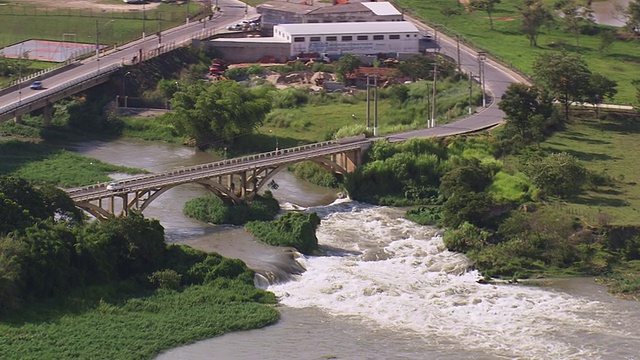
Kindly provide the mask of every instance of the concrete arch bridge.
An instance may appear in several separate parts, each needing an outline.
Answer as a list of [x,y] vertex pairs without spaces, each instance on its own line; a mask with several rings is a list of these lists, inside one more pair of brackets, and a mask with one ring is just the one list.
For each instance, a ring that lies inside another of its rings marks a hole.
[[276,151],[175,169],[170,171],[127,178],[110,185],[105,183],[65,190],[78,207],[101,220],[114,216],[123,216],[132,210],[143,211],[156,199],[169,189],[183,184],[192,183],[199,184],[226,202],[237,204],[243,201],[251,201],[260,189],[271,182],[274,175],[291,164],[307,160],[317,163],[330,172],[343,175],[354,170],[362,164],[362,155],[371,142],[363,136],[360,136],[284,149],[276,149]]

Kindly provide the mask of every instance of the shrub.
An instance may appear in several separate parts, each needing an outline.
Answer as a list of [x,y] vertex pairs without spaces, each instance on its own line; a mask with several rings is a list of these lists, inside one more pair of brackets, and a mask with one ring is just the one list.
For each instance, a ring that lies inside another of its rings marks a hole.
[[149,277],[149,281],[153,284],[157,285],[161,289],[169,289],[173,290],[177,289],[180,285],[181,277],[175,270],[169,269],[160,270],[153,273]]
[[312,254],[318,251],[318,241],[315,232],[320,223],[320,217],[314,212],[307,215],[302,213],[286,213],[278,220],[271,222],[261,222],[257,221],[246,223],[245,228],[252,233],[257,239],[271,245],[278,246],[290,246],[305,254]]

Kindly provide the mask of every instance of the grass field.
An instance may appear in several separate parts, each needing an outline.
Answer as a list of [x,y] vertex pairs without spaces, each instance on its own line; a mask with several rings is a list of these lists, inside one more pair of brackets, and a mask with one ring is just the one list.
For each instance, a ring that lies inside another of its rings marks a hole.
[[[534,59],[538,54],[563,49],[581,55],[589,65],[591,71],[600,73],[618,82],[618,94],[612,102],[619,104],[632,104],[636,102],[635,91],[631,84],[631,80],[640,76],[637,69],[640,64],[640,40],[617,40],[604,52],[598,51],[601,41],[600,31],[613,28],[608,26],[594,25],[594,35],[580,35],[579,46],[575,46],[575,36],[563,30],[561,19],[557,18],[552,26],[541,28],[542,33],[538,39],[538,47],[530,47],[528,39],[520,32],[520,17],[518,7],[522,2],[518,0],[504,0],[497,5],[493,14],[494,30],[490,29],[486,12],[468,12],[463,6],[449,0],[397,0],[393,2],[400,8],[406,9],[406,13],[421,19],[426,23],[435,26],[451,35],[459,35],[462,40],[488,52],[494,57],[530,76]],[[447,6],[461,11],[461,15],[447,17],[440,12]],[[552,7],[555,0],[546,5]]]
[[125,289],[120,292],[89,288],[79,290],[66,297],[26,305],[22,312],[5,315],[0,323],[0,358],[7,360],[40,359],[152,359],[162,351],[229,332],[260,328],[277,321],[279,317],[277,310],[260,298],[269,299],[269,295],[261,295],[261,291],[252,286],[239,284],[235,281],[222,282],[220,286],[210,285],[192,286],[180,291],[169,291],[141,294],[125,297]]
[[640,156],[640,149],[637,145],[640,134],[640,123],[637,116],[624,118],[614,113],[600,116],[602,119],[594,117],[592,112],[575,115],[565,131],[556,133],[541,145],[544,149],[555,152],[568,152],[583,161],[587,169],[608,175],[615,180],[615,186],[594,191],[589,191],[578,197],[556,205],[564,207],[571,213],[595,224],[599,213],[604,213],[611,216],[611,223],[619,225],[640,225],[640,174],[637,170],[637,160]]

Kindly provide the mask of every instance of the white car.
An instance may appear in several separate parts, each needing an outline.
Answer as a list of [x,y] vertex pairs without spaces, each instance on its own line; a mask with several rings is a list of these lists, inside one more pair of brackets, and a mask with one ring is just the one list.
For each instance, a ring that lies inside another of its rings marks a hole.
[[115,182],[110,182],[106,187],[107,190],[113,191],[120,190],[123,188],[122,185]]

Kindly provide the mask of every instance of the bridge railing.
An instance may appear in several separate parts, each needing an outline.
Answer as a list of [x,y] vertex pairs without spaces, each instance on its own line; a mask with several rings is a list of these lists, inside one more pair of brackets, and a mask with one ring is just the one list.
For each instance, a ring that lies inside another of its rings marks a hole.
[[107,73],[115,72],[120,66],[119,64],[112,64],[100,69],[71,81],[40,92],[36,95],[27,99],[27,100],[12,104],[4,108],[0,109],[0,115],[13,111],[16,109],[27,106],[43,99],[61,92],[69,88],[89,81]]

